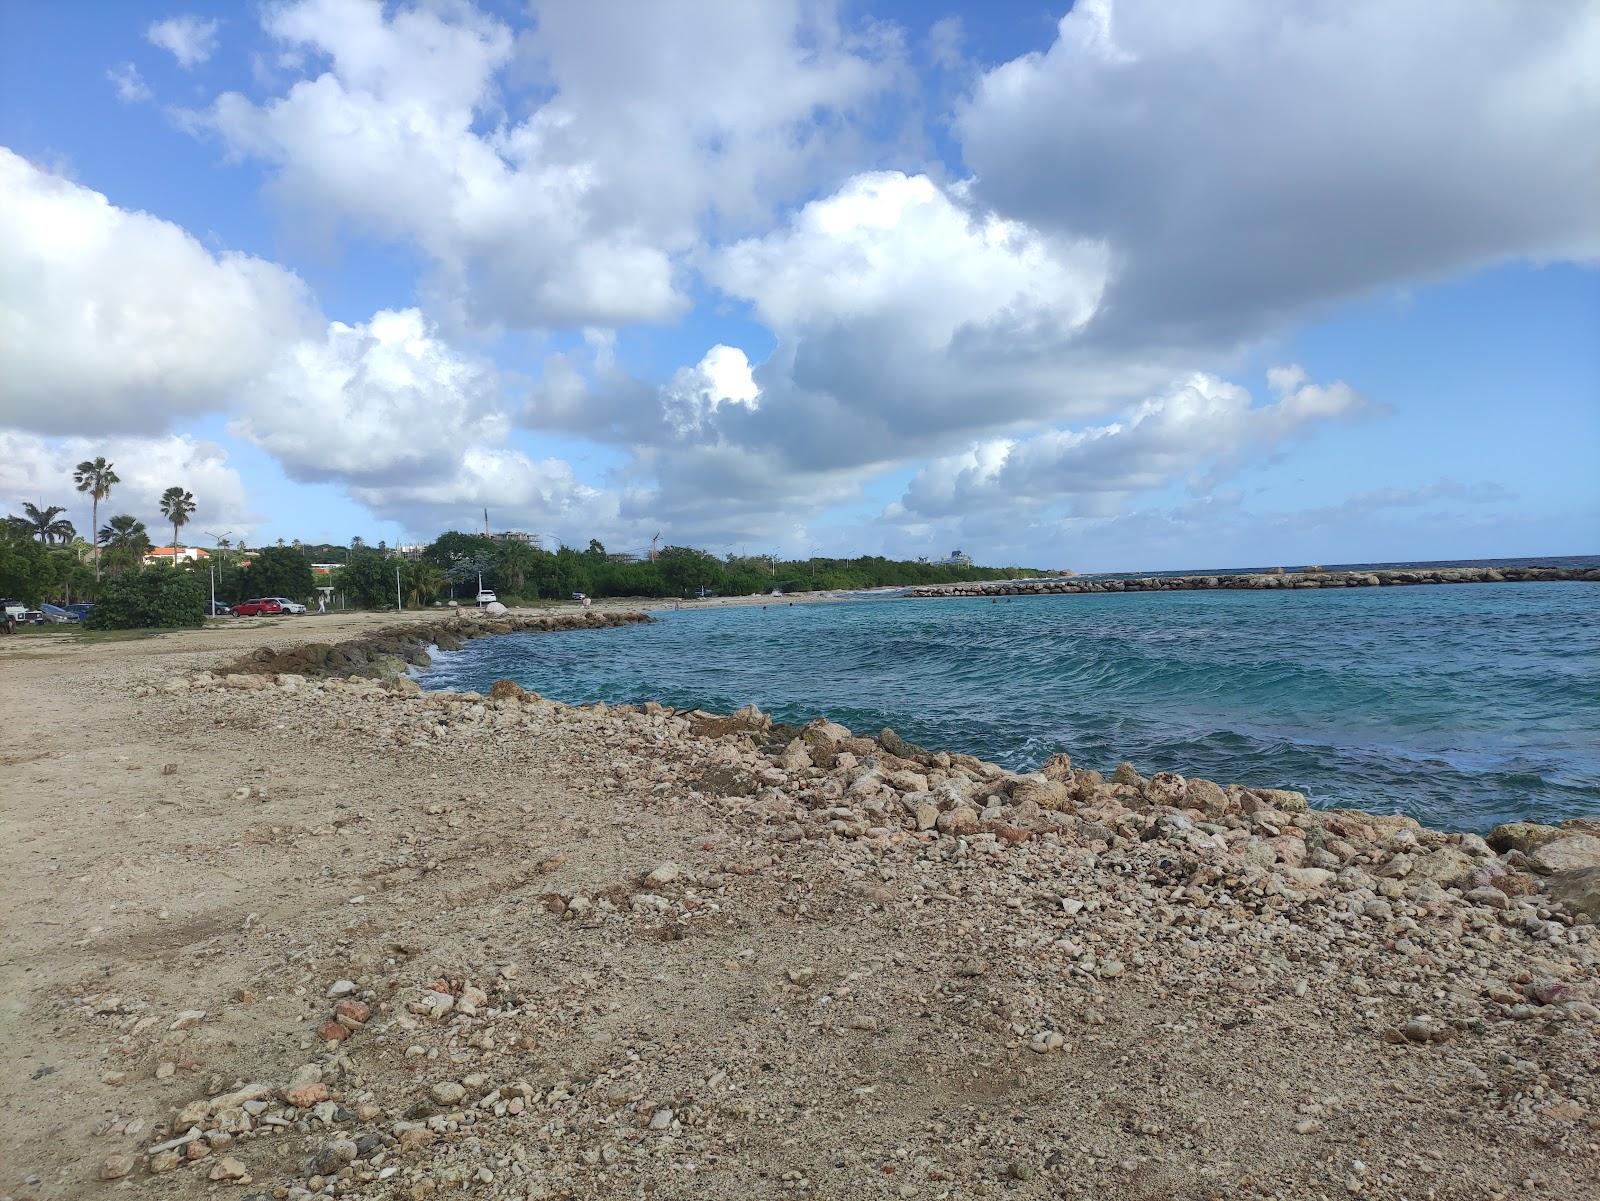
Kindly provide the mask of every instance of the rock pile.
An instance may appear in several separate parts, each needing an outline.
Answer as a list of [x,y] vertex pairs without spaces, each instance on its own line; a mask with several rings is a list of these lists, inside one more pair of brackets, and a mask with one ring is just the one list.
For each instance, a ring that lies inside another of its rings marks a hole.
[[1074,578],[978,582],[921,586],[907,590],[911,598],[933,598],[1197,590],[1276,590],[1508,582],[1565,581],[1600,582],[1600,568],[1518,567],[1461,567],[1430,569],[1387,569],[1372,571],[1325,571],[1319,568],[1299,573],[1274,572],[1258,574],[1179,576],[1158,576],[1122,579],[1094,579]]
[[221,669],[223,674],[268,676],[286,673],[304,677],[352,675],[388,678],[404,675],[407,665],[426,666],[431,662],[429,646],[449,652],[476,638],[513,633],[566,631],[611,628],[654,621],[648,614],[634,611],[603,611],[561,612],[531,616],[506,615],[502,606],[502,615],[467,611],[443,619],[396,626],[377,634],[332,644],[311,643],[284,650],[261,649]]

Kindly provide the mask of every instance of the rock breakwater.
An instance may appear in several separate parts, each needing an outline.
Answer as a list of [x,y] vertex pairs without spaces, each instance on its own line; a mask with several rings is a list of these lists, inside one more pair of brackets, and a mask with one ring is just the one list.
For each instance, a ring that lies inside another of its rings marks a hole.
[[650,622],[655,619],[639,611],[587,611],[532,615],[488,615],[470,611],[435,620],[396,625],[379,633],[330,644],[315,642],[285,649],[262,648],[222,668],[222,673],[262,677],[284,673],[305,677],[338,676],[363,676],[383,679],[406,675],[407,666],[427,666],[431,661],[429,646],[444,651],[456,650],[472,639],[510,633],[571,631],[609,628]]
[[1427,569],[1386,569],[1370,571],[1318,571],[1219,575],[1157,576],[1120,579],[1065,578],[1061,579],[997,581],[921,586],[908,590],[906,596],[917,599],[934,598],[1164,591],[1221,590],[1278,590],[1513,582],[1575,581],[1600,582],[1600,567],[1573,568],[1553,567],[1463,567]]

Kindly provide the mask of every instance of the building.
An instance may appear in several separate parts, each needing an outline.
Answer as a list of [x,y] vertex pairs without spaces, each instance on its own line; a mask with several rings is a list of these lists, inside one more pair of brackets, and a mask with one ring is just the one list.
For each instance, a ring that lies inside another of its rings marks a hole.
[[522,544],[530,547],[537,548],[542,544],[538,534],[521,531],[507,531],[495,532],[489,536],[496,541]]
[[609,562],[620,564],[625,564],[640,562],[640,556],[629,552],[609,552],[606,557]]
[[209,560],[210,553],[202,547],[183,547],[159,546],[152,548],[143,558],[144,565],[149,566],[160,564],[170,565],[180,562],[204,562]]
[[971,556],[959,548],[953,550],[946,561],[947,566],[968,567],[973,566],[973,560]]
[[310,564],[313,575],[329,576],[336,570],[343,566],[343,564],[335,563],[314,563]]
[[402,558],[409,560],[417,560],[421,558],[426,548],[425,544],[410,544],[400,543],[395,548],[395,553]]

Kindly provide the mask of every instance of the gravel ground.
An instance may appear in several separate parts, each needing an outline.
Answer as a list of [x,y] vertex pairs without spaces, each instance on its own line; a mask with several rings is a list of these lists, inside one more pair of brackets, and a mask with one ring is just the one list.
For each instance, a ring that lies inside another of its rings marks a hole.
[[1307,812],[1297,794],[1085,770],[1059,757],[1032,777],[825,723],[783,730],[752,710],[730,716],[555,704],[506,686],[495,697],[419,695],[411,682],[230,673],[246,650],[383,633],[382,619],[346,615],[104,643],[33,639],[0,646],[0,698],[11,729],[0,761],[5,1003],[0,1012],[0,1193],[3,1197],[700,1198],[1600,1198],[1600,1024],[1594,908],[1600,822],[1498,830],[1493,843],[1368,814]]

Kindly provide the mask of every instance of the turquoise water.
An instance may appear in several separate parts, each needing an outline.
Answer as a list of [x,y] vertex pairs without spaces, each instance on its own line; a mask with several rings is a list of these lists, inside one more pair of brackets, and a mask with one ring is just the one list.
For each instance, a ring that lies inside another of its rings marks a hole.
[[1021,770],[1063,749],[1080,765],[1108,770],[1125,757],[1146,773],[1168,769],[1215,780],[1300,789],[1316,804],[1408,813],[1434,826],[1481,830],[1508,818],[1559,819],[1600,810],[1600,587],[1592,583],[1535,583],[1273,592],[1190,592],[925,601],[893,600],[662,613],[655,625],[565,634],[517,635],[472,642],[422,675],[425,688],[483,688],[503,676],[562,701],[659,702],[726,712],[753,701],[782,721],[803,722],[821,713],[864,732],[887,725],[928,747],[964,751]]

